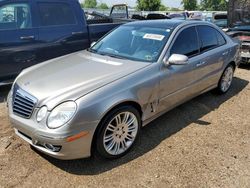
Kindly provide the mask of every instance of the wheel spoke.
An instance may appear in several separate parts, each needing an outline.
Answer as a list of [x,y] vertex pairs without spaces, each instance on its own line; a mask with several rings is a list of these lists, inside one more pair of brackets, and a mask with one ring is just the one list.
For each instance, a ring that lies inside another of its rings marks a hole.
[[112,132],[116,131],[115,130],[115,126],[114,126],[111,124],[109,124],[107,128],[107,130],[111,131]]
[[114,146],[116,143],[113,139],[112,142],[108,145],[107,150],[111,151]]
[[129,126],[128,129],[129,132],[136,130],[137,126],[136,128],[136,125],[131,125],[133,126]]
[[132,125],[135,121],[137,119],[134,117],[132,117],[127,123],[128,126]]
[[124,115],[123,121],[121,122],[126,123],[127,123],[128,119],[129,119],[130,115],[127,111]]
[[120,142],[117,143],[116,141],[114,152],[116,155],[119,151],[120,147]]
[[126,139],[129,139],[127,140],[132,141],[134,137],[133,136],[128,134],[126,137]]
[[120,114],[115,117],[116,123],[118,125],[122,123]]
[[126,148],[126,143],[124,139],[121,143],[121,147],[123,148],[124,151]]
[[225,91],[226,91],[226,82],[223,82],[222,86],[222,90]]
[[105,143],[111,141],[113,138],[113,134],[109,135],[104,138],[104,141]]

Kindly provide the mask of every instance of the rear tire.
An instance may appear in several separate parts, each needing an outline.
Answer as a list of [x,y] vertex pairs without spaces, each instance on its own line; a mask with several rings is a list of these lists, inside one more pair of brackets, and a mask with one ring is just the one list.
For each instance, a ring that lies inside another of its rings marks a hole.
[[101,122],[97,131],[95,146],[94,150],[97,158],[101,157],[108,159],[114,159],[119,158],[125,155],[134,145],[137,140],[138,136],[140,132],[141,124],[141,118],[139,113],[134,107],[130,106],[122,106],[115,109],[110,112]]
[[218,86],[216,89],[217,93],[222,94],[224,94],[228,92],[232,84],[233,79],[234,75],[234,70],[235,70],[233,66],[234,65],[228,65],[225,69],[219,81]]

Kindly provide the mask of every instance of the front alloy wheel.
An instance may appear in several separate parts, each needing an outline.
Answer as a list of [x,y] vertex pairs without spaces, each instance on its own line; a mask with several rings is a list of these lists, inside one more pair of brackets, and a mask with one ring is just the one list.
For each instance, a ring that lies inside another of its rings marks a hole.
[[128,151],[133,145],[136,139],[140,129],[141,124],[140,119],[139,112],[132,107],[126,106],[128,107],[122,107],[109,114],[101,129],[100,136],[97,135],[97,145],[96,145],[98,153],[103,157],[106,158],[116,158],[120,157],[128,152]]

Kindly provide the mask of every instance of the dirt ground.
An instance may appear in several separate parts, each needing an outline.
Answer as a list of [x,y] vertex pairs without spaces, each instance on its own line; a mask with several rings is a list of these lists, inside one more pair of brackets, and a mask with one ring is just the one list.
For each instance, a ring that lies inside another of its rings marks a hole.
[[112,187],[189,187],[193,188],[200,187],[214,187],[239,188],[250,187],[250,71],[250,67],[245,66],[237,70],[232,89],[225,95],[219,96],[210,92],[196,98],[167,113],[144,128],[139,141],[131,152],[123,158],[113,161],[104,161],[91,158],[87,159],[68,161],[62,161],[51,158],[41,154],[31,149],[28,144],[16,136],[10,126],[6,111],[6,105],[4,102],[8,88],[2,88],[0,92],[0,181],[0,187],[103,187],[107,188]]

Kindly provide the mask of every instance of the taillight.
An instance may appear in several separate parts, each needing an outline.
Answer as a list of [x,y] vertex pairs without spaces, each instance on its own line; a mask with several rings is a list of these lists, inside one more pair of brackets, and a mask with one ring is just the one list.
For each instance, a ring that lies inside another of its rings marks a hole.
[[239,36],[238,39],[242,41],[246,41],[250,40],[250,36]]

